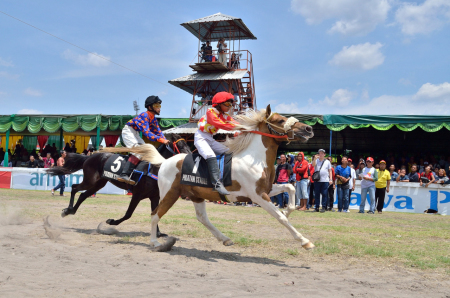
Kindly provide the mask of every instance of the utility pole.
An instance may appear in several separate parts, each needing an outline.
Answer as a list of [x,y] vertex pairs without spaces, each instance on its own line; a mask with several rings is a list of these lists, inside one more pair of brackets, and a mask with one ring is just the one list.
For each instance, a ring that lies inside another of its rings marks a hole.
[[136,113],[136,117],[137,116],[140,109],[136,100],[134,101],[133,102],[133,106]]

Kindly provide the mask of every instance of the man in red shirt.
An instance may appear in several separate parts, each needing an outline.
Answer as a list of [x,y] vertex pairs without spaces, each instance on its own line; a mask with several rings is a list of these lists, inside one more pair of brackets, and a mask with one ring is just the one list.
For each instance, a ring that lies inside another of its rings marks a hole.
[[308,162],[304,158],[304,152],[299,152],[297,156],[297,160],[294,166],[293,170],[296,175],[296,205],[298,210],[302,211],[306,211],[307,199],[309,198],[308,187],[310,175],[309,167]]
[[54,161],[52,157],[51,159],[51,153],[49,152],[48,151],[46,157],[42,158],[40,154],[38,154],[40,161],[41,159],[44,163],[44,168],[52,168],[54,165]]
[[[52,195],[54,195],[54,191],[60,189],[60,196],[64,196],[65,180],[65,175],[58,175],[58,177],[60,181],[58,185],[53,189],[51,191]],[[57,161],[57,166],[59,167],[63,167],[65,162],[66,152],[67,151],[62,150],[61,152],[61,156]]]

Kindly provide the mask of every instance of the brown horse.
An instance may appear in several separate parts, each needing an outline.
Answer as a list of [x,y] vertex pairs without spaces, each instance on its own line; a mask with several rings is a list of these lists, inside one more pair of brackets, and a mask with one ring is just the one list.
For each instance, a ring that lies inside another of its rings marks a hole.
[[[287,211],[281,211],[271,203],[270,197],[283,192],[289,192],[290,198],[295,198],[295,188],[290,184],[281,184],[273,185],[275,174],[274,166],[278,147],[282,142],[290,140],[305,142],[314,135],[311,127],[301,123],[293,117],[287,118],[275,113],[271,113],[270,104],[265,110],[257,111],[250,110],[247,114],[234,116],[239,124],[235,127],[243,132],[234,139],[228,139],[225,143],[233,154],[232,165],[232,185],[225,188],[230,192],[228,199],[232,202],[247,202],[251,201],[259,205],[288,229],[295,239],[300,242],[303,248],[310,249],[314,247],[313,243],[299,233],[288,221],[288,216],[295,208],[295,200],[289,200],[289,205]],[[126,150],[142,155],[143,159],[155,164],[161,164],[158,183],[161,199],[159,206],[152,213],[151,223],[152,227],[150,244],[156,247],[161,246],[156,237],[158,222],[181,196],[187,196],[194,202],[197,218],[217,239],[227,246],[234,243],[211,224],[207,216],[205,200],[216,201],[220,200],[218,193],[209,188],[200,187],[181,184],[181,168],[186,155],[180,154],[165,160],[154,148],[144,145]]]
[[[98,153],[88,156],[73,153],[69,153],[65,159],[65,163],[63,167],[53,167],[46,172],[51,175],[67,175],[82,169],[84,175],[82,183],[78,184],[73,184],[68,208],[63,209],[61,216],[74,215],[82,203],[89,197],[105,186],[108,181],[120,188],[126,190],[131,190],[132,196],[128,209],[123,217],[117,220],[109,219],[106,222],[110,225],[118,225],[131,217],[140,201],[146,198],[150,199],[152,210],[155,210],[159,203],[160,198],[158,185],[156,180],[147,176],[143,177],[137,185],[133,186],[114,180],[110,180],[102,177],[103,169],[107,159],[114,153]],[[167,158],[179,153],[192,153],[185,140],[178,135],[167,135],[167,139],[172,143],[168,146],[162,145],[157,149],[159,153]],[[152,166],[150,172],[158,176],[159,167]],[[74,207],[74,198],[76,193],[85,190],[79,197]],[[126,148],[120,148],[121,152],[127,151]]]

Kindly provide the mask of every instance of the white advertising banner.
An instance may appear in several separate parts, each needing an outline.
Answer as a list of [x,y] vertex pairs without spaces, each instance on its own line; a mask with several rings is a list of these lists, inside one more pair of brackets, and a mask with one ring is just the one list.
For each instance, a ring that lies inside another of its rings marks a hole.
[[[53,176],[47,175],[45,169],[17,168],[13,168],[11,178],[11,188],[14,189],[45,190],[51,190],[59,184],[59,180],[58,176]],[[83,180],[83,173],[81,170],[69,175],[66,175],[65,186],[65,192],[70,192],[72,189],[72,185],[81,183]],[[125,194],[127,192],[119,188],[108,182],[105,187],[98,191],[98,193],[111,194]]]
[[[437,210],[439,214],[447,215],[450,210],[450,184],[444,185],[431,184],[429,187],[421,187],[419,183],[411,183],[407,182],[403,183],[391,182],[390,191],[385,195],[384,210],[387,211],[403,212],[418,213],[422,213],[427,209],[432,209]],[[356,181],[355,189],[352,193],[350,200],[350,209],[359,209],[361,201],[361,194],[360,181]],[[365,210],[369,210],[369,203],[371,199],[368,193],[365,206]],[[335,204],[337,204],[337,198],[335,192]]]

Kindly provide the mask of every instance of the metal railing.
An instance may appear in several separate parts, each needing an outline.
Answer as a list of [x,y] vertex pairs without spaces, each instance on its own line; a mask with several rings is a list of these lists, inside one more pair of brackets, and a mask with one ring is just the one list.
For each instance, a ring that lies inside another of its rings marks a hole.
[[[239,50],[237,51],[228,51],[224,54],[227,60],[226,64],[228,69],[235,69],[248,70],[251,68],[252,54],[247,50]],[[217,50],[212,50],[210,54],[204,54],[202,50],[198,52],[198,63],[206,62],[219,61],[219,54]],[[209,60],[204,58],[205,55],[205,58],[214,57],[214,59]]]

